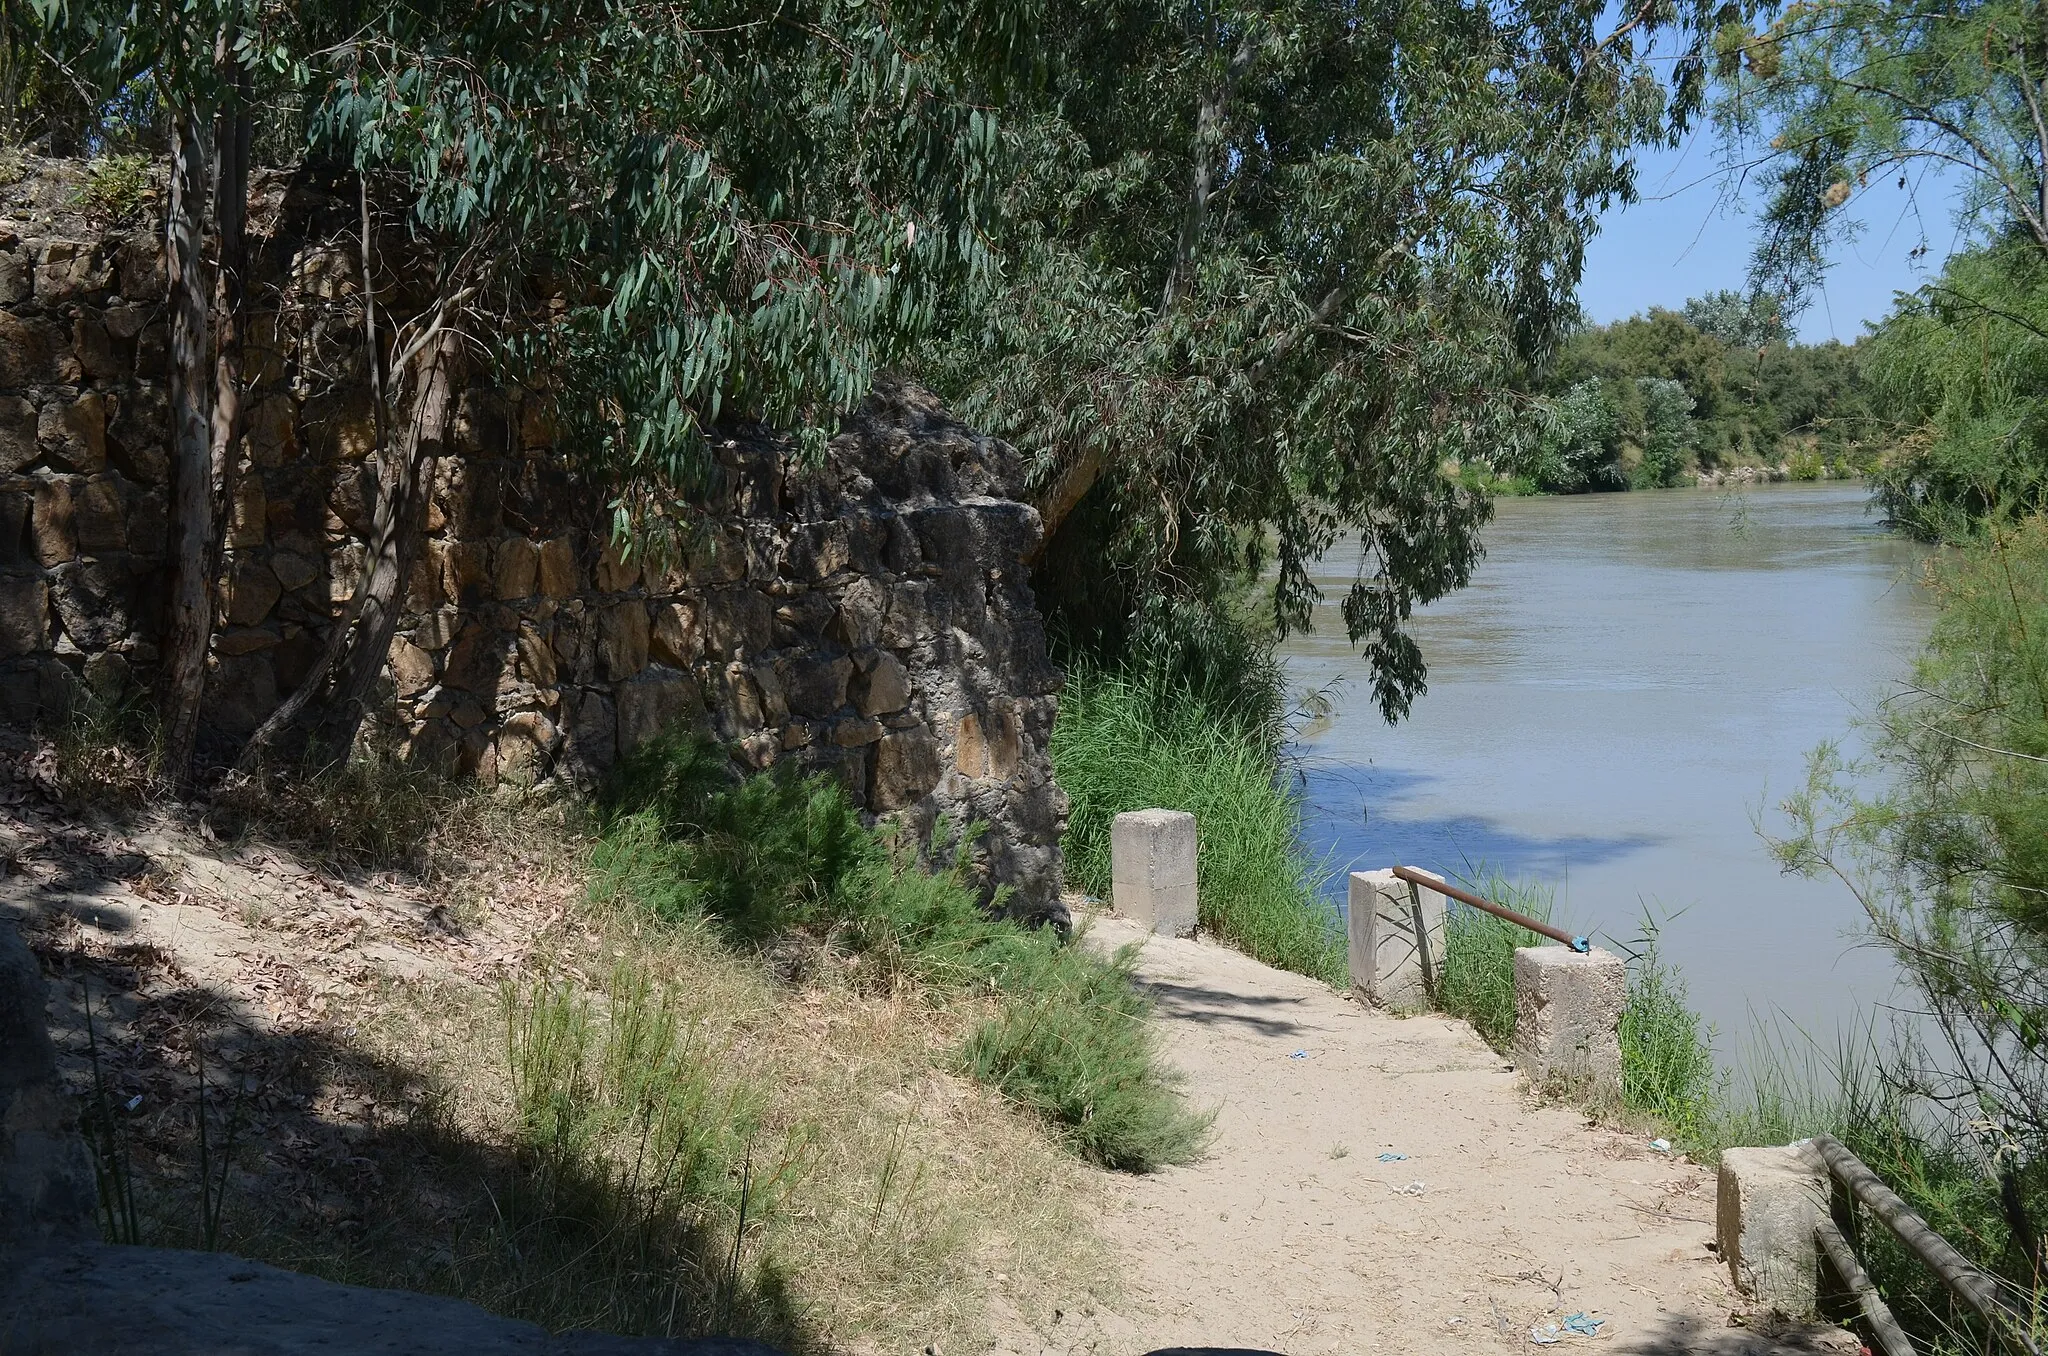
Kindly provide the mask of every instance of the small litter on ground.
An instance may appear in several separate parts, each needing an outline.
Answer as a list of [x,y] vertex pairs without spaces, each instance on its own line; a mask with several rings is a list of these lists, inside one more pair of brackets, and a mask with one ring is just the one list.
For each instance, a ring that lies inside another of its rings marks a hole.
[[1564,1318],[1562,1326],[1565,1330],[1588,1336],[1597,1336],[1599,1329],[1606,1320],[1592,1318],[1583,1312],[1576,1312]]
[[1419,1180],[1415,1180],[1402,1187],[1389,1187],[1395,1194],[1409,1196],[1422,1196],[1427,1191],[1426,1182]]
[[1378,1161],[1384,1163],[1407,1161],[1409,1156],[1403,1153],[1389,1151],[1378,1154]]
[[1307,1057],[1308,1052],[1304,1049],[1298,1049],[1288,1056],[1291,1059],[1303,1059]]
[[1662,1153],[1671,1153],[1673,1146],[1670,1140],[1662,1138],[1655,1138],[1650,1141],[1650,1147]]
[[1528,1337],[1533,1344],[1545,1346],[1558,1344],[1562,1339],[1562,1334],[1556,1323],[1533,1326]]

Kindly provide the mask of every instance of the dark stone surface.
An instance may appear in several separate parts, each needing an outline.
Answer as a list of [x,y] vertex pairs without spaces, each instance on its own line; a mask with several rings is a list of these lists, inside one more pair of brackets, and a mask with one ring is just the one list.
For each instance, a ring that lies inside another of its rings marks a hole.
[[457,1299],[341,1285],[223,1254],[127,1247],[90,1243],[23,1258],[0,1279],[0,1350],[11,1356],[777,1356],[775,1347],[740,1339],[637,1339],[590,1333],[549,1334],[536,1325],[499,1316]]
[[[58,1086],[53,1049],[46,1026],[46,987],[37,961],[8,922],[0,918],[0,1276],[14,1269],[8,1255],[92,1239],[97,1237],[95,1180],[83,1141],[77,1136],[74,1103]],[[0,1351],[12,1353],[4,1307],[0,1307]]]

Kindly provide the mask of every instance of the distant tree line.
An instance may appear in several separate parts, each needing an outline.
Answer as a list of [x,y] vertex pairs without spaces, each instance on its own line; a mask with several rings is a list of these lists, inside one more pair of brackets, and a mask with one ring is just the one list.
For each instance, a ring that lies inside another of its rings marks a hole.
[[1581,328],[1562,345],[1555,360],[1529,383],[1542,419],[1540,434],[1518,463],[1497,465],[1509,490],[1561,493],[1664,487],[1689,483],[1696,471],[1742,466],[1787,467],[1796,479],[1866,468],[1875,456],[1878,435],[1860,345],[1792,343],[1775,299],[1723,290],[1690,300],[1679,311],[1658,307],[1623,321]]

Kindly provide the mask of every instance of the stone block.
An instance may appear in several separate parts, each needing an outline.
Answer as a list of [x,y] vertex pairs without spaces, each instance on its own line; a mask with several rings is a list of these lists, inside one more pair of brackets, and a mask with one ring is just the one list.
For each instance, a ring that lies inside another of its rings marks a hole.
[[38,424],[38,442],[43,449],[61,468],[94,475],[104,469],[107,461],[106,432],[107,398],[100,393],[87,391],[74,399],[53,398],[41,408]]
[[642,572],[642,560],[638,552],[627,559],[617,541],[608,541],[601,552],[595,569],[595,582],[598,590],[604,592],[624,592],[638,583]]
[[133,385],[121,394],[108,431],[110,455],[115,465],[131,480],[150,485],[164,485],[168,478],[168,457],[166,448],[170,426],[170,404],[167,392],[159,386]]
[[1349,972],[1353,988],[1374,1004],[1399,1012],[1424,1011],[1432,1006],[1445,952],[1446,898],[1442,893],[1395,878],[1391,869],[1350,874],[1347,913]]
[[473,540],[457,540],[445,543],[442,553],[443,591],[450,600],[459,604],[472,606],[483,601],[492,588],[492,546],[490,542]]
[[1725,1148],[1720,1155],[1717,1194],[1717,1233],[1719,1250],[1738,1289],[1760,1303],[1797,1317],[1813,1313],[1817,1297],[1818,1253],[1813,1229],[1825,1215],[1828,1187],[1825,1169],[1816,1156],[1795,1146]]
[[801,715],[821,718],[830,716],[846,703],[848,686],[853,672],[851,659],[840,657],[828,660],[793,659],[781,661],[777,667],[790,710]]
[[568,537],[556,537],[541,544],[539,562],[539,579],[541,592],[548,597],[557,599],[568,598],[580,590],[580,578],[573,545]]
[[902,710],[909,702],[909,677],[902,663],[893,655],[886,652],[871,652],[868,663],[852,680],[850,695],[857,710],[864,716],[879,716]]
[[890,733],[873,745],[868,806],[872,811],[885,812],[905,807],[923,798],[938,784],[941,773],[938,747],[929,730],[921,724],[907,729]]
[[650,626],[646,605],[638,601],[625,601],[605,608],[599,615],[599,646],[605,677],[614,681],[632,678],[647,666],[649,656]]
[[60,361],[59,352],[68,348],[63,336],[51,325],[41,320],[20,317],[0,310],[0,387],[17,388],[63,380],[62,369],[68,359]]
[[111,647],[124,637],[133,623],[130,608],[132,581],[122,563],[115,560],[80,557],[50,571],[51,599],[68,639],[82,649],[93,650]]
[[1620,1101],[1619,1023],[1626,1001],[1627,977],[1622,959],[1600,949],[1582,954],[1560,945],[1518,948],[1513,958],[1516,1001],[1515,1062],[1538,1087],[1601,1104]]
[[31,523],[37,561],[44,566],[54,566],[73,559],[77,553],[73,481],[61,478],[38,478],[35,486]]
[[961,716],[956,726],[956,768],[964,776],[977,779],[988,778],[1009,779],[1015,775],[1022,756],[1022,729],[1019,715],[1013,707],[1004,707],[984,713],[969,712]]
[[14,396],[0,397],[0,474],[13,474],[32,464],[41,454],[38,436],[39,419],[37,410],[28,400]]
[[246,475],[235,478],[230,503],[229,545],[242,550],[249,550],[263,546],[267,539],[268,502],[264,483],[260,476]]
[[495,739],[499,777],[518,782],[531,782],[542,771],[553,748],[557,733],[555,726],[543,713],[532,711],[516,713],[505,720]]
[[393,640],[388,659],[397,694],[402,699],[410,700],[434,684],[436,677],[434,655],[398,635]]
[[519,672],[526,681],[540,688],[553,688],[558,681],[558,664],[557,657],[545,631],[532,623],[521,623],[516,644],[519,663]]
[[538,580],[539,547],[524,537],[513,537],[500,542],[496,548],[493,572],[493,584],[496,598],[501,601],[519,600],[532,596]]
[[1148,925],[1153,932],[1173,936],[1192,936],[1199,922],[1196,818],[1188,812],[1150,809],[1115,815],[1112,826],[1112,902],[1117,911]]
[[10,659],[40,651],[47,645],[49,633],[49,590],[44,580],[11,578],[0,581],[0,659]]
[[267,564],[262,561],[243,559],[234,563],[228,608],[228,621],[238,626],[254,626],[266,618],[282,594],[282,588]]
[[694,720],[702,714],[702,691],[698,684],[685,674],[658,665],[650,667],[635,680],[621,685],[617,690],[618,739],[620,752],[627,752],[652,738],[670,723],[681,720]]
[[298,443],[297,426],[297,407],[287,395],[273,395],[250,408],[245,417],[245,438],[250,457],[256,466],[268,469],[283,466],[296,456]]
[[76,540],[81,551],[92,553],[123,550],[128,547],[125,498],[121,484],[114,477],[94,476],[76,489],[74,505],[74,524]]
[[679,669],[687,669],[695,664],[703,653],[703,641],[696,624],[696,614],[693,603],[679,601],[660,604],[656,607],[651,637],[651,648],[654,657],[663,663]]

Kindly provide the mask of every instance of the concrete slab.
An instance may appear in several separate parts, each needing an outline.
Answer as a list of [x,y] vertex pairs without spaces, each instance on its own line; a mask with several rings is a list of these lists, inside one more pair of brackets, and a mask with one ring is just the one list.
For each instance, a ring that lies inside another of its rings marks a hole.
[[1814,1226],[1825,1213],[1828,1187],[1824,1166],[1798,1146],[1726,1148],[1720,1155],[1716,1205],[1718,1246],[1737,1288],[1758,1302],[1792,1315],[1810,1315],[1816,1305],[1818,1262]]
[[1179,937],[1193,936],[1198,924],[1197,825],[1192,813],[1150,808],[1116,815],[1112,824],[1112,902],[1117,912],[1147,925],[1154,933]]
[[1598,948],[1583,954],[1562,946],[1518,948],[1513,959],[1516,1000],[1515,1061],[1539,1088],[1567,1095],[1583,1103],[1619,1103],[1621,1089],[1619,1022],[1626,1003],[1627,975],[1621,958]]
[[1446,897],[1441,893],[1397,879],[1390,870],[1351,873],[1348,902],[1348,946],[1350,979],[1355,990],[1369,1002],[1396,1012],[1417,1012],[1433,1007],[1436,982],[1445,952]]

